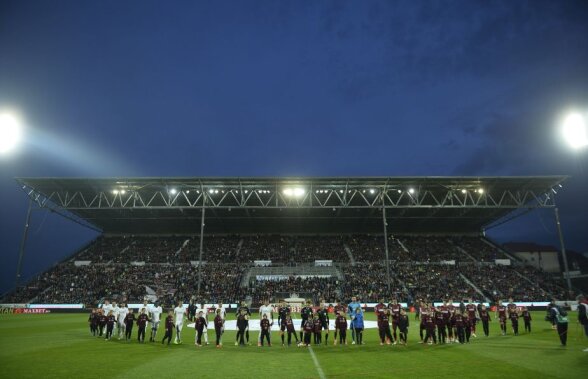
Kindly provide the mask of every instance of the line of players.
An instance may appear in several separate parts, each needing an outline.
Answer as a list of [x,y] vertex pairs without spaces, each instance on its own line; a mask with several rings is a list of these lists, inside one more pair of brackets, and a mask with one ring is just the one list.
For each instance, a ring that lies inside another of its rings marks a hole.
[[[470,337],[476,337],[476,323],[481,320],[485,337],[489,335],[490,312],[484,304],[476,304],[471,300],[461,309],[453,305],[453,301],[449,299],[437,307],[423,301],[417,309],[416,318],[419,322],[420,343],[469,343]],[[106,300],[102,308],[93,310],[88,320],[91,334],[110,340],[116,326],[119,341],[123,335],[126,341],[130,341],[134,323],[138,328],[137,338],[139,342],[144,343],[147,327],[151,325],[150,342],[155,342],[163,310],[157,302],[151,307],[146,302],[137,315],[123,304],[110,303]],[[298,346],[309,346],[312,337],[314,344],[322,344],[322,330],[326,331],[324,343],[328,345],[329,333],[329,307],[325,304],[321,307],[313,307],[309,300],[301,310],[301,321],[298,334],[291,316],[291,308],[283,302],[278,306],[278,320],[282,345],[291,345],[293,336]],[[174,344],[182,344],[181,335],[184,324],[184,316],[195,323],[195,346],[208,345],[208,310],[203,304],[199,306],[191,302],[186,310],[180,301],[173,311],[169,312],[165,320],[165,335],[162,341],[171,344],[174,328],[176,332]],[[375,307],[380,340],[380,344],[407,344],[409,321],[406,310],[394,299],[387,306],[382,299]],[[333,308],[336,318],[333,344],[347,344],[347,330],[350,329],[352,334],[352,344],[363,344],[363,309],[355,296],[346,307],[338,302]],[[507,333],[507,318],[510,319],[514,335],[518,335],[518,317],[523,317],[526,332],[531,332],[531,314],[525,307],[519,309],[511,298],[505,307],[500,300],[496,308],[496,316],[499,321],[502,335]],[[259,309],[260,327],[257,344],[263,347],[265,340],[271,347],[271,328],[274,322],[273,308],[267,300]],[[243,301],[237,311],[237,332],[235,345],[249,345],[249,321],[252,314]],[[215,309],[214,327],[216,336],[216,346],[221,348],[226,314],[225,308],[220,303]],[[351,321],[348,325],[347,315]]]
[[[140,343],[144,343],[146,332],[150,325],[151,332],[149,341],[155,343],[163,311],[161,306],[157,301],[152,307],[145,302],[137,315],[123,303],[119,305],[106,300],[101,308],[93,309],[88,319],[91,335],[98,337],[104,337],[106,341],[111,339],[116,328],[119,341],[124,337],[125,341],[131,341],[133,327],[136,323],[138,329],[137,339]],[[167,345],[171,344],[174,329],[176,333],[174,344],[182,344],[181,335],[184,324],[184,317],[188,315],[188,320],[194,322],[196,331],[195,342],[196,346],[202,346],[202,339],[204,335],[204,343],[208,346],[208,336],[207,332],[208,322],[208,312],[203,303],[200,308],[191,302],[187,310],[180,301],[173,311],[169,311],[164,323],[165,333],[161,343],[164,344],[167,339]],[[216,334],[216,347],[222,346],[222,337],[226,314],[225,308],[220,303],[215,310],[214,326]]]
[[[293,342],[292,336],[297,346],[311,346],[311,341],[316,345],[323,344],[323,331],[325,331],[324,343],[328,345],[329,335],[330,309],[323,301],[323,306],[313,307],[312,302],[308,301],[300,310],[301,320],[298,331],[291,316],[292,308],[282,300],[277,309],[278,316],[277,321],[280,328],[280,335],[282,346],[291,346]],[[352,302],[345,307],[341,304],[336,304],[333,308],[336,317],[333,344],[347,344],[347,331],[349,326],[352,332],[352,344],[363,344],[363,331],[364,327],[363,316],[363,310],[356,297],[352,297]],[[271,347],[271,328],[274,323],[273,307],[266,300],[259,310],[260,322],[260,332],[258,336],[258,346],[264,346],[265,340]],[[249,344],[249,322],[251,318],[251,313],[248,307],[242,302],[236,313],[237,317],[237,332],[235,346],[244,346]],[[349,316],[350,324],[346,321]]]
[[[429,303],[423,302],[417,307],[416,319],[420,321],[419,327],[420,343],[436,344],[455,343],[469,343],[471,336],[476,337],[476,324],[481,320],[484,336],[489,337],[489,324],[491,320],[490,312],[484,304],[476,304],[470,299],[468,304],[461,307],[456,307],[451,299],[436,307]],[[382,300],[375,307],[381,344],[402,344],[406,345],[409,322],[406,312],[398,302],[394,300],[386,306]],[[507,319],[510,319],[514,335],[519,335],[519,318],[523,317],[525,332],[531,332],[531,315],[525,306],[519,309],[509,298],[509,304],[505,306],[499,300],[496,310],[496,317],[499,322],[502,336],[507,334]],[[398,340],[397,330],[400,335],[400,340]],[[390,320],[392,327],[390,331]]]

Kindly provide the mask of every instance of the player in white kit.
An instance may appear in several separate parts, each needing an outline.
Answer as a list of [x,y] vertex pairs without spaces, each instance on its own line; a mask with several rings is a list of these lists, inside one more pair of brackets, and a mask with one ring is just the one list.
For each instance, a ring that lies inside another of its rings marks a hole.
[[[273,326],[273,307],[269,304],[269,300],[265,300],[263,305],[261,306],[259,310],[260,316],[260,320],[262,320],[264,315],[265,315],[270,322],[270,329],[271,331],[271,326]],[[258,335],[258,346],[261,346],[261,329]]]
[[113,307],[109,300],[105,300],[103,305],[102,306],[103,314],[107,316],[113,309]]
[[181,343],[181,332],[183,327],[185,310],[181,301],[179,301],[177,306],[174,310],[175,318],[176,336],[175,339],[174,344],[178,344]]
[[156,301],[153,307],[150,308],[149,312],[151,316],[151,325],[152,323],[151,331],[150,342],[155,342],[155,340],[158,329],[160,322],[160,317],[163,312],[162,307],[158,304],[160,303]]
[[222,303],[218,303],[216,310],[220,309],[220,315],[223,320],[227,319],[226,318],[226,309],[224,308]]
[[125,335],[126,327],[125,320],[126,316],[128,313],[128,309],[124,303],[121,303],[121,304],[119,308],[117,321],[118,325],[118,337],[119,341],[121,339],[121,335],[123,336]]
[[[115,318],[115,322],[113,328],[116,328],[118,334],[118,316],[120,308],[116,302],[113,302],[113,309],[112,311]],[[114,335],[114,332],[113,333]]]

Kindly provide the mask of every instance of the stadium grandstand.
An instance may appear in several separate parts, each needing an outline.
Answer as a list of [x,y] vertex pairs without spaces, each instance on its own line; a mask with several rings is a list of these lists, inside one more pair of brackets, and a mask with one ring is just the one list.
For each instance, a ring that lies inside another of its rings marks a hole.
[[571,299],[574,293],[570,283],[529,266],[484,235],[486,230],[538,208],[555,208],[555,190],[566,178],[562,176],[543,177],[393,177],[371,178],[119,178],[107,179],[19,178],[17,182],[29,197],[31,207],[50,210],[101,233],[98,238],[67,259],[21,285],[19,264],[16,289],[3,297],[3,303],[48,303],[96,305],[109,298],[131,303],[155,298],[166,304],[194,299],[209,303],[233,303],[244,300],[256,307],[266,298],[273,302],[295,296],[327,301],[346,300],[357,294],[364,303],[394,298],[410,304],[418,300],[469,299],[492,302],[512,297],[520,301],[545,301],[552,298]]

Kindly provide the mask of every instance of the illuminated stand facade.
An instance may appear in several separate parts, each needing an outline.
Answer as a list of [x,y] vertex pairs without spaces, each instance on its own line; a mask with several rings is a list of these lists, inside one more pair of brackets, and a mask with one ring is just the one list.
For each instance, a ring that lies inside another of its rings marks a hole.
[[[39,209],[53,211],[79,224],[108,235],[200,235],[200,262],[204,261],[203,240],[205,233],[220,234],[444,234],[477,235],[536,209],[553,208],[561,246],[568,291],[571,286],[565,249],[555,197],[566,176],[538,176],[532,177],[376,177],[354,178],[118,178],[91,179],[71,178],[16,178],[30,200],[20,251],[15,285],[20,285],[21,264],[25,249],[31,211]],[[385,237],[384,244],[388,289],[390,286],[389,251]],[[201,272],[196,293],[200,294]]]

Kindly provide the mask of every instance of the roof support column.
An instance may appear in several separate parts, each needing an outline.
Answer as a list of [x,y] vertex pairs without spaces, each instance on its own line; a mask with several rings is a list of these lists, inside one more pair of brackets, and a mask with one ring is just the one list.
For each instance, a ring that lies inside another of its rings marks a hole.
[[29,198],[29,204],[25,222],[24,230],[20,245],[19,256],[15,280],[15,288],[18,289],[20,283],[21,275],[22,265],[28,233],[29,226],[32,208],[32,202],[33,202],[32,198]]
[[386,281],[387,285],[388,295],[390,295],[390,278],[389,255],[388,244],[387,231],[386,208],[384,202],[384,200],[382,200],[382,212],[383,220],[384,242],[385,249],[386,263]]
[[[203,203],[201,221],[200,235],[199,254],[198,276],[197,295],[200,298],[200,292],[202,280],[202,274],[203,242],[204,235],[205,217],[205,209],[206,196],[204,195],[203,199]],[[203,302],[205,300],[199,299]]]
[[568,296],[572,293],[571,278],[570,280],[567,258],[563,236],[561,228],[559,215],[559,211],[557,207],[554,208],[555,217],[558,233],[560,243],[562,258],[563,256],[564,268],[565,272],[564,274],[566,278],[567,288],[569,293]]

